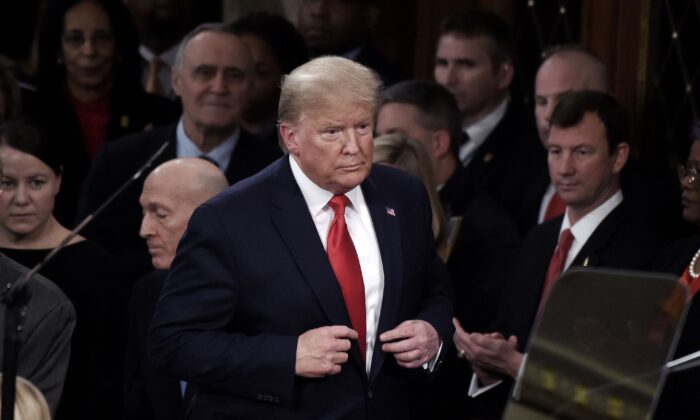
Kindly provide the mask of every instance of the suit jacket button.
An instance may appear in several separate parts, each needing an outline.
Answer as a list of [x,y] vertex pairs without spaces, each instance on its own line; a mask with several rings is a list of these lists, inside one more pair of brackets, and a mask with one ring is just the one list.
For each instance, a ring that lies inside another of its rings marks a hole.
[[279,401],[279,397],[274,397],[273,400],[273,402],[277,404],[278,402],[279,404],[280,399]]
[[367,392],[367,395],[368,399],[372,399],[373,398],[373,394],[371,390]]
[[258,394],[257,397],[258,400],[263,400],[263,396],[262,394]]

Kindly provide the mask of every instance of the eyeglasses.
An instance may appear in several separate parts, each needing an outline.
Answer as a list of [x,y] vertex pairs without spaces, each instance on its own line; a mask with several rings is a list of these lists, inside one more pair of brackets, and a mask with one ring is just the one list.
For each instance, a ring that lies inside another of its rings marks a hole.
[[88,37],[87,37],[81,32],[74,32],[63,36],[63,42],[66,47],[72,49],[78,49],[82,47],[88,39],[89,39],[93,47],[97,49],[103,49],[112,45],[114,41],[113,35],[109,32],[97,32]]
[[687,184],[693,189],[700,189],[700,173],[697,169],[693,167],[689,168],[685,165],[679,164],[677,166],[677,170],[680,181],[682,182],[687,179]]

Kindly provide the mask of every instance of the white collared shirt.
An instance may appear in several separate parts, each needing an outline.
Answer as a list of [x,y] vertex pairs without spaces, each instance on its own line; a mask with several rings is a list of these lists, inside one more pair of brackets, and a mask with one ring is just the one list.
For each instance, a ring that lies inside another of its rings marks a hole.
[[[366,373],[370,372],[373,351],[377,338],[377,331],[384,290],[384,272],[379,247],[368,206],[365,201],[361,188],[357,186],[345,194],[349,199],[349,203],[345,210],[345,218],[347,227],[358,255],[364,284],[366,316]],[[289,156],[292,173],[301,191],[313,220],[324,248],[327,246],[327,236],[335,214],[328,204],[334,194],[318,186],[305,175],[292,155]]]
[[169,49],[159,55],[154,53],[144,45],[139,45],[139,53],[141,57],[145,62],[146,69],[143,73],[143,82],[145,82],[148,76],[148,66],[150,62],[154,57],[158,57],[165,65],[161,66],[158,72],[158,77],[160,84],[163,88],[166,97],[175,98],[175,95],[172,89],[171,82],[171,71],[174,65],[177,53],[181,43],[177,43]]
[[[568,206],[560,228],[559,237],[564,229],[570,228],[574,239],[570,249],[562,272],[572,265],[571,264],[583,246],[592,235],[600,224],[623,200],[623,195],[621,190],[619,190],[596,208],[587,214],[572,226],[570,223],[568,214],[569,212]],[[476,375],[472,373],[468,395],[474,397],[480,395],[502,383],[501,380],[486,386],[480,386]],[[519,372],[518,377],[522,372],[527,355],[525,353]]]
[[583,246],[594,232],[602,221],[623,201],[623,195],[621,190],[619,190],[596,208],[587,214],[572,226],[569,220],[569,209],[567,209],[560,228],[560,235],[563,230],[570,228],[574,239],[570,249],[562,272],[566,270],[571,264]]
[[502,119],[505,115],[508,107],[509,99],[507,98],[489,114],[474,124],[463,129],[469,137],[469,141],[460,146],[459,155],[460,160],[465,167],[470,163],[479,147],[484,143],[490,134]]
[[184,128],[184,118],[181,117],[176,129],[176,155],[178,158],[193,157],[198,157],[204,155],[214,160],[218,165],[222,172],[226,173],[230,162],[231,156],[238,142],[240,135],[240,128],[236,129],[229,138],[208,152],[202,152],[199,148],[190,138],[187,134]]

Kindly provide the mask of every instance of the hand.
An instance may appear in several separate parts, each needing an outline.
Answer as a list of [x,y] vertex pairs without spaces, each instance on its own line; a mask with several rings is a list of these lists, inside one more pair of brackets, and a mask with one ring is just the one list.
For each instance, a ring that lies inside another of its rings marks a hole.
[[506,339],[500,333],[483,334],[477,333],[467,334],[464,344],[465,356],[474,369],[479,369],[483,371],[501,373],[516,379],[519,372],[523,356],[517,349],[517,337],[513,336]]
[[453,341],[456,349],[458,358],[462,359],[466,359],[466,343],[469,338],[469,334],[462,328],[461,324],[458,319],[453,317],[453,323],[455,330],[453,337]]
[[399,365],[406,368],[416,368],[422,366],[433,358],[438,352],[440,345],[440,339],[435,329],[428,322],[421,320],[409,320],[402,323],[394,329],[385,332],[378,337],[382,343],[382,351],[393,354]]
[[318,378],[339,373],[341,369],[341,365],[348,360],[348,351],[351,346],[350,340],[355,340],[359,337],[357,332],[345,326],[327,326],[307,331],[299,337],[297,345],[295,371],[296,375],[309,378]]

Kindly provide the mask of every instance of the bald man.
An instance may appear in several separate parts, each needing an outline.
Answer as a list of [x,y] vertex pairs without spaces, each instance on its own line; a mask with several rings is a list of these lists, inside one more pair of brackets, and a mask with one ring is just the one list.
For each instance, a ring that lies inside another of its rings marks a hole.
[[168,420],[183,418],[182,397],[179,381],[175,378],[166,377],[155,371],[147,357],[145,342],[151,318],[168,270],[174,257],[178,243],[194,210],[201,204],[228,187],[228,183],[222,171],[214,164],[207,160],[199,158],[181,158],[168,161],[160,165],[146,178],[140,200],[143,213],[140,234],[147,242],[152,264],[157,270],[137,281],[132,294],[129,315],[129,338],[126,361],[125,390],[125,418],[136,419]]
[[161,165],[146,178],[140,200],[143,211],[143,218],[139,235],[146,239],[153,266],[158,270],[168,270],[175,255],[177,245],[195,208],[211,197],[224,190],[228,185],[225,175],[211,162],[198,158],[184,158],[169,161]]
[[[567,92],[585,90],[593,90],[607,93],[609,88],[607,69],[601,60],[592,52],[577,45],[564,45],[553,47],[544,52],[545,58],[538,70],[535,81],[535,116],[539,138],[543,146],[547,149],[547,139],[549,135],[550,118],[560,96]],[[516,220],[523,235],[527,233],[532,227],[545,221],[561,215],[566,207],[563,201],[557,196],[545,170],[540,178],[533,180],[524,196],[524,201],[521,211]]]

